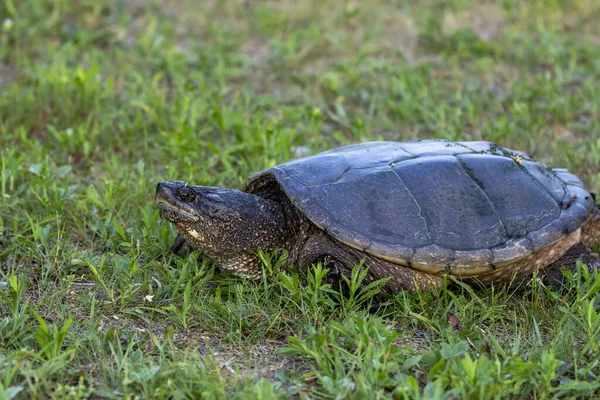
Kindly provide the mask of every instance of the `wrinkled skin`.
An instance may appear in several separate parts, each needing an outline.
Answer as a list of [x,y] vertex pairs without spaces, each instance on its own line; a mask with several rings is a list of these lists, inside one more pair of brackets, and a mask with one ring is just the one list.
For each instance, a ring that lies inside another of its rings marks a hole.
[[[316,262],[324,262],[334,274],[343,274],[362,261],[369,269],[372,278],[391,278],[387,285],[389,290],[423,290],[441,285],[443,277],[425,273],[371,256],[338,242],[309,222],[285,199],[272,200],[259,196],[233,189],[188,185],[182,182],[161,182],[157,186],[155,199],[163,218],[175,224],[179,235],[172,249],[178,254],[183,255],[193,248],[201,249],[204,254],[215,261],[222,269],[250,279],[258,279],[262,272],[257,254],[259,250],[285,249],[288,253],[289,265],[306,266]],[[552,284],[560,281],[561,269],[574,267],[578,259],[588,263],[592,269],[600,266],[599,256],[591,252],[591,248],[600,244],[600,211],[597,207],[581,230],[581,241],[555,262],[543,269],[542,275]]]
[[218,262],[221,267],[249,278],[256,278],[260,273],[255,255],[258,250],[276,248],[284,245],[286,233],[284,217],[277,203],[237,190],[198,186],[190,186],[180,182],[163,182],[158,184],[156,194],[156,201],[160,209],[162,217],[175,224],[178,231],[184,239],[179,238],[174,246],[174,250],[181,250],[185,246],[184,241],[193,247],[200,249],[208,256]]

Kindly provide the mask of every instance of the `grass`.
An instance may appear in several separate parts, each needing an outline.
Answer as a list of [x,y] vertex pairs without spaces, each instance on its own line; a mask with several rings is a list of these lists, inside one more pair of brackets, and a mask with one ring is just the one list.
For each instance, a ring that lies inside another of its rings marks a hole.
[[378,288],[358,285],[365,273],[358,268],[346,289],[326,284],[322,267],[300,272],[286,271],[277,255],[263,254],[264,278],[257,284],[221,274],[208,260],[172,257],[167,250],[176,233],[160,219],[151,201],[155,183],[162,179],[181,179],[201,184],[241,187],[249,174],[297,156],[367,139],[403,140],[434,137],[489,140],[527,151],[549,164],[566,167],[580,175],[592,191],[600,191],[600,24],[600,8],[595,0],[503,1],[484,3],[465,0],[404,2],[256,1],[1,0],[0,5],[0,399],[173,398],[395,398],[399,399],[596,398],[600,396],[600,275],[580,267],[560,292],[532,280],[519,289],[448,287],[430,293],[377,295]]

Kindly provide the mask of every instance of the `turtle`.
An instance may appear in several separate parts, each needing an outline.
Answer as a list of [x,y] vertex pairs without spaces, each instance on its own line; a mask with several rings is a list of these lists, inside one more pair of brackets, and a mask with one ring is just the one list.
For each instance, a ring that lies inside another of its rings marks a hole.
[[172,251],[183,253],[198,248],[224,270],[249,279],[260,279],[262,271],[258,250],[286,251],[288,265],[302,269],[321,262],[336,274],[344,274],[361,262],[368,270],[369,279],[387,278],[390,290],[426,290],[440,286],[449,275],[460,281],[476,281],[484,284],[522,280],[536,271],[563,264],[573,264],[577,258],[597,259],[591,249],[600,243],[600,212],[593,194],[587,191],[579,178],[565,169],[548,167],[522,151],[512,150],[487,141],[420,140],[407,142],[375,141],[348,145],[274,166],[252,175],[243,189],[191,185],[181,181],[163,181],[157,184],[155,198],[161,217],[176,225],[178,235]]

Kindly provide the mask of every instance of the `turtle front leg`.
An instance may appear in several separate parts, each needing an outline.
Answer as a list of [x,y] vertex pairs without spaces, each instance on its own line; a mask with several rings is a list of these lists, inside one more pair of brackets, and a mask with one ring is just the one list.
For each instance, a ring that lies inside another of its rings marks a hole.
[[576,270],[578,260],[585,263],[590,271],[595,270],[600,270],[600,255],[591,251],[587,246],[580,242],[567,251],[561,258],[540,271],[540,274],[543,282],[552,287],[561,288],[565,285],[563,271],[572,270],[572,271]]
[[343,261],[328,253],[327,255],[319,257],[312,262],[312,263],[316,262],[320,260],[329,271],[328,275],[326,279],[328,283],[333,284],[338,284],[342,281],[344,276],[349,278],[351,274],[351,269],[349,269]]
[[170,249],[172,253],[176,254],[177,256],[184,257],[188,255],[192,252],[193,248],[192,247],[185,239],[182,234],[178,234],[173,244]]
[[413,291],[422,291],[441,286],[442,282],[442,277],[428,274],[404,266],[391,263],[365,254],[333,241],[327,235],[317,233],[308,238],[301,247],[294,250],[291,262],[299,266],[309,266],[317,262],[323,262],[334,274],[327,279],[335,279],[349,273],[355,265],[363,262],[369,271],[369,280],[389,278],[385,288],[391,292],[402,290]]
[[327,283],[332,284],[337,284],[342,281],[344,275],[350,277],[352,266],[359,261],[347,254],[338,246],[334,246],[325,236],[317,235],[306,240],[300,248],[292,249],[289,260],[291,264],[301,267],[308,267],[321,262],[323,266],[328,269],[328,274],[326,278]]

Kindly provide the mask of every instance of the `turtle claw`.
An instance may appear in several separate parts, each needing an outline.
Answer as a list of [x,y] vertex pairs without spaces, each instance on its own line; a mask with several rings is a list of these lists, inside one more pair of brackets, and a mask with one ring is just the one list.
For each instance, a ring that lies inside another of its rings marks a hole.
[[172,253],[173,253],[178,256],[183,257],[187,256],[188,255],[192,252],[192,247],[187,243],[185,239],[182,235],[178,234],[173,244],[170,249]]

